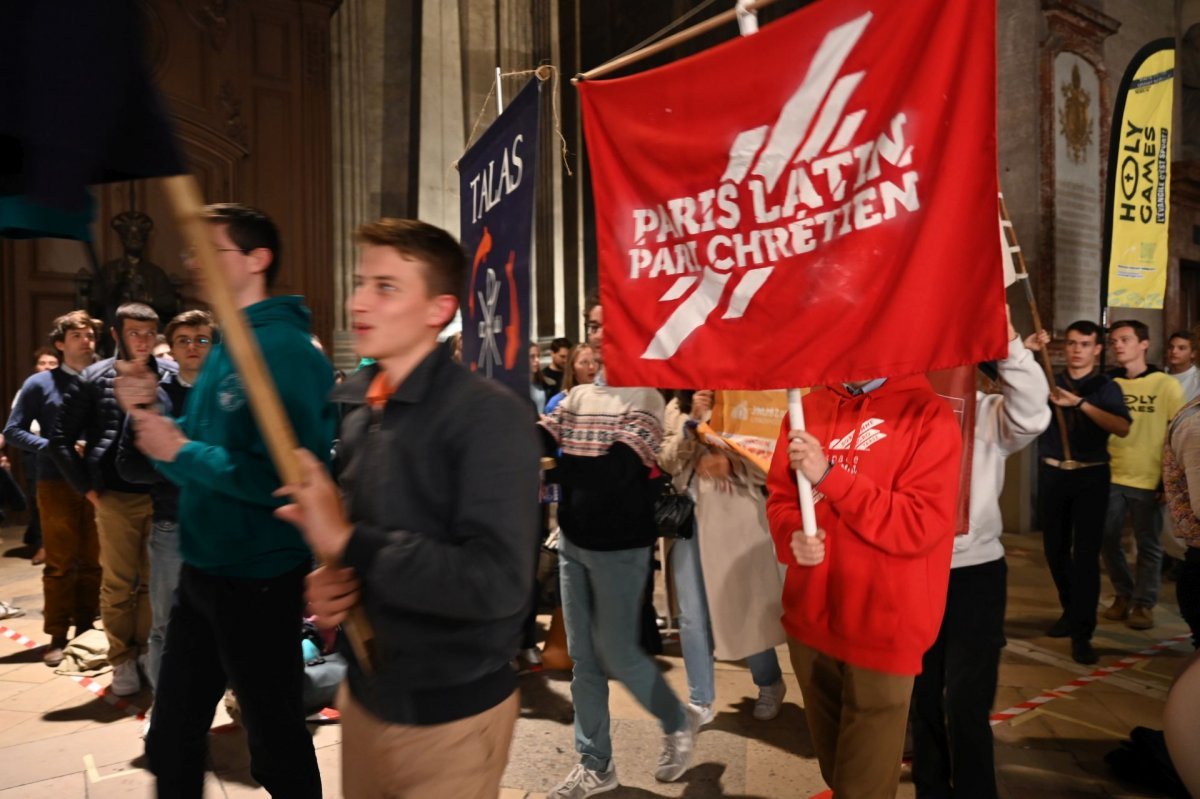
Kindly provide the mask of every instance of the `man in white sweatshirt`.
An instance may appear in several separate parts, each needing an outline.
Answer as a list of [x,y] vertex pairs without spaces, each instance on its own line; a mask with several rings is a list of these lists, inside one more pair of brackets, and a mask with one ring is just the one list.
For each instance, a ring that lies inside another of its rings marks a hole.
[[996,363],[1000,393],[977,393],[969,532],[955,538],[945,615],[936,642],[924,656],[922,673],[916,678],[913,694],[912,726],[914,746],[913,777],[918,799],[949,796],[993,799],[997,798],[990,714],[996,688],[1000,650],[1005,644],[1003,629],[1006,601],[1006,577],[999,496],[1003,487],[1006,458],[1031,443],[1050,424],[1047,381],[1032,352],[1050,340],[1044,330],[1022,342],[1010,321],[1008,358]]
[[1172,377],[1179,381],[1184,391],[1184,402],[1191,402],[1200,392],[1200,372],[1194,363],[1194,359],[1196,347],[1193,335],[1187,331],[1177,331],[1169,336],[1166,354],[1166,359],[1168,370]]

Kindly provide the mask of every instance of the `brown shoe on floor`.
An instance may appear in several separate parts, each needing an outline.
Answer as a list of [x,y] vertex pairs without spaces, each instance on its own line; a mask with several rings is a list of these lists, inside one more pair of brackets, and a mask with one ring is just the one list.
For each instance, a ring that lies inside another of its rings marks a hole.
[[1119,621],[1124,620],[1129,618],[1131,610],[1128,598],[1117,596],[1109,607],[1102,613],[1102,617],[1109,620]]
[[50,667],[57,667],[64,659],[64,650],[68,641],[64,638],[54,638],[48,646],[46,650],[43,654],[43,662]]
[[1154,628],[1153,612],[1151,608],[1138,606],[1132,609],[1127,622],[1127,626],[1135,630],[1148,630]]

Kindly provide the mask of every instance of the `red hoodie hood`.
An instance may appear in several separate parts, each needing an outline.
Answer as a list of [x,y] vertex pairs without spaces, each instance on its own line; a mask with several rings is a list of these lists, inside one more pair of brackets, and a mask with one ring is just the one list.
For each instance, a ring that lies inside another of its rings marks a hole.
[[826,532],[826,558],[813,568],[798,565],[789,547],[793,533],[802,528],[795,477],[787,458],[788,423],[784,424],[769,475],[768,515],[779,558],[789,567],[784,590],[784,626],[793,637],[826,654],[854,665],[894,674],[919,674],[923,654],[935,639],[943,615],[953,541],[961,439],[952,411],[933,391],[924,375],[892,378],[869,393],[853,394],[840,384],[804,397],[806,428],[817,437],[834,467],[815,490],[817,525]]

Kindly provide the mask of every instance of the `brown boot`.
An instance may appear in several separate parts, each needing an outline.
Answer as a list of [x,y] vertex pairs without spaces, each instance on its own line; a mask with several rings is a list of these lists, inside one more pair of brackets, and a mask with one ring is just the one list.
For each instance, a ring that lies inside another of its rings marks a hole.
[[64,650],[67,644],[67,638],[53,638],[51,642],[43,654],[43,662],[50,667],[57,667],[65,659]]
[[1109,607],[1102,614],[1103,618],[1116,621],[1121,621],[1129,618],[1131,612],[1129,599],[1125,597],[1117,596]]
[[1150,607],[1133,607],[1127,622],[1127,626],[1135,630],[1148,630],[1154,627],[1153,611]]

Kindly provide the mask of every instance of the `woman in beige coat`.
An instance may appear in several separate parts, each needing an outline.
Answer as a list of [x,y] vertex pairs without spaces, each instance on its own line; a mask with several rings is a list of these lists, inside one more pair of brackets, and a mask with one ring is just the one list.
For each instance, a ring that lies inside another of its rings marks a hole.
[[663,443],[658,457],[661,468],[672,476],[676,489],[689,492],[695,501],[696,532],[692,539],[674,539],[670,559],[680,610],[680,639],[689,684],[689,701],[705,722],[712,720],[715,689],[713,658],[724,660],[745,659],[760,693],[753,712],[756,719],[768,720],[778,716],[786,689],[774,648],[787,640],[781,624],[782,567],[778,564],[765,515],[764,474],[755,466],[735,454],[706,445],[695,436],[695,425],[710,418],[714,395],[712,391],[682,392],[666,406]]

